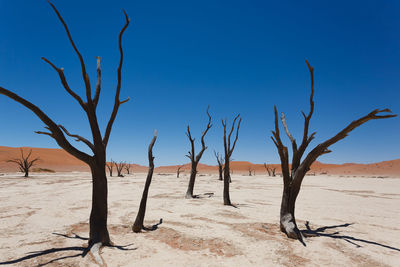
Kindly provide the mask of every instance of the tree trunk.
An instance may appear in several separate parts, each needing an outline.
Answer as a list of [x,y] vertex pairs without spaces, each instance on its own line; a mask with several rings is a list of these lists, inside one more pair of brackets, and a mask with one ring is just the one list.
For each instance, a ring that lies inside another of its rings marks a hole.
[[196,162],[192,162],[191,173],[189,181],[189,183],[185,198],[194,198],[193,192],[195,181],[196,176],[197,172],[197,164]]
[[132,227],[133,232],[137,233],[141,231],[143,227],[143,225],[145,214],[147,201],[148,193],[152,178],[153,174],[154,166],[149,168],[149,170],[145,185],[142,196],[138,213],[134,223]]
[[300,188],[296,191],[296,189],[290,186],[284,186],[282,197],[281,207],[280,214],[280,228],[282,232],[283,232],[290,238],[302,240],[301,234],[297,226],[295,216],[295,204],[298,193]]
[[107,193],[108,195],[107,180],[105,170],[105,159],[104,161],[96,162],[91,165],[92,179],[92,207],[91,211],[89,225],[90,223],[90,231],[89,246],[100,242],[104,245],[110,245],[111,242],[107,228]]
[[224,175],[224,186],[223,193],[224,205],[232,205],[230,200],[229,189],[229,184],[231,180],[230,175],[229,164],[229,160],[225,162]]
[[222,181],[223,179],[223,170],[222,165],[217,166],[219,167],[219,180]]
[[29,170],[25,170],[25,174],[24,177],[28,177],[29,175]]

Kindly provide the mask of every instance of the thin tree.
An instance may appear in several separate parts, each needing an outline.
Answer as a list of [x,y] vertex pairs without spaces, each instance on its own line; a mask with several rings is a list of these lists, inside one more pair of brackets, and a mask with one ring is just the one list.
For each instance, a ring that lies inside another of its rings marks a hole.
[[117,176],[120,177],[124,177],[122,173],[123,169],[124,169],[126,164],[124,163],[126,162],[117,162],[119,163],[115,163],[116,170],[117,172]]
[[224,161],[224,184],[223,195],[224,205],[228,205],[232,206],[229,193],[229,185],[231,181],[230,172],[230,159],[235,148],[238,137],[239,130],[242,119],[241,117],[239,120],[236,129],[236,136],[232,145],[231,144],[231,137],[233,132],[235,128],[235,124],[237,120],[240,116],[240,114],[238,114],[235,118],[232,124],[232,125],[231,129],[227,137],[227,120],[222,120],[222,124],[224,131],[224,156],[225,154]]
[[[140,232],[140,231],[145,228],[143,224],[146,210],[146,206],[149,188],[151,183],[154,169],[154,157],[152,151],[154,145],[157,138],[157,131],[155,131],[154,136],[149,146],[148,150],[148,154],[149,166],[148,173],[145,184],[140,204],[139,210],[134,223],[132,227],[132,231],[136,233]],[[161,219],[160,222],[161,224]]]
[[7,162],[13,163],[17,164],[20,171],[24,173],[24,177],[29,177],[29,173],[30,169],[39,159],[38,157],[34,158],[30,158],[32,153],[32,148],[29,152],[27,156],[24,155],[24,152],[22,148],[20,148],[20,152],[21,152],[20,158],[18,158],[7,160]]
[[106,166],[109,172],[109,176],[112,177],[113,173],[113,169],[115,164],[115,162],[111,160],[111,162],[107,163],[106,162]]
[[303,111],[304,121],[304,130],[301,144],[298,146],[295,139],[289,131],[286,123],[284,114],[282,112],[281,120],[286,133],[291,142],[293,152],[291,168],[290,171],[288,147],[284,146],[280,138],[278,112],[276,106],[274,107],[275,121],[275,129],[271,138],[277,148],[281,162],[283,182],[283,191],[280,214],[280,229],[290,238],[302,240],[302,236],[297,226],[295,218],[295,207],[296,199],[299,193],[303,179],[315,160],[320,156],[331,152],[328,148],[337,142],[343,139],[352,131],[366,122],[370,120],[391,118],[397,115],[377,115],[384,112],[392,112],[388,109],[379,110],[379,109],[374,110],[365,116],[352,122],[333,137],[319,144],[307,154],[303,160],[302,159],[304,153],[310,143],[314,138],[316,132],[309,134],[309,125],[314,109],[314,103],[313,99],[314,93],[314,69],[306,60],[311,79],[310,111],[307,116]]
[[252,173],[253,171],[250,165],[248,168],[249,177],[250,176],[252,176]]
[[128,164],[125,164],[124,168],[129,176],[130,173],[131,165],[132,164],[127,163]]
[[216,152],[214,149],[214,155],[216,158],[218,165],[219,176],[219,180],[222,181],[223,179],[223,159],[222,155],[219,154],[219,152]]
[[[57,124],[51,119],[38,107],[27,100],[12,92],[0,86],[0,93],[18,102],[32,111],[46,125],[45,128],[49,131],[37,131],[36,133],[50,136],[57,142],[60,147],[78,159],[84,162],[90,167],[92,175],[92,204],[89,222],[90,227],[89,242],[89,248],[96,244],[95,249],[100,245],[111,245],[109,234],[107,227],[107,215],[108,211],[107,198],[108,192],[107,183],[107,179],[105,171],[106,159],[106,150],[113,124],[117,115],[120,105],[128,101],[128,99],[121,101],[119,97],[121,88],[121,75],[123,59],[122,41],[122,37],[129,24],[130,20],[125,12],[125,24],[119,33],[118,42],[120,57],[117,73],[117,82],[113,109],[103,136],[101,133],[96,112],[101,89],[101,78],[100,57],[97,57],[97,81],[93,98],[92,95],[91,84],[83,58],[72,38],[66,23],[58,11],[53,4],[49,2],[62,24],[65,30],[69,40],[80,62],[82,77],[85,85],[86,97],[86,102],[76,93],[71,89],[64,74],[64,68],[59,68],[48,59],[41,58],[47,63],[56,71],[64,88],[79,104],[85,113],[88,119],[92,135],[92,142],[85,138],[79,135],[70,133],[64,126]],[[75,147],[67,140],[66,135],[87,145],[93,154],[93,156],[79,150]]]
[[193,192],[197,170],[197,166],[204,152],[207,148],[205,145],[204,137],[212,126],[211,121],[211,117],[209,113],[209,106],[206,111],[209,120],[207,126],[205,130],[202,134],[201,139],[202,148],[200,152],[196,155],[195,154],[195,146],[194,144],[195,138],[192,138],[190,130],[189,125],[187,126],[187,130],[186,134],[191,144],[191,149],[186,156],[187,157],[191,160],[191,172],[188,187],[185,198],[194,198]]
[[181,170],[184,166],[185,165],[180,165],[179,167],[178,165],[177,172],[177,178],[179,178],[180,173],[185,171],[183,169],[181,172]]

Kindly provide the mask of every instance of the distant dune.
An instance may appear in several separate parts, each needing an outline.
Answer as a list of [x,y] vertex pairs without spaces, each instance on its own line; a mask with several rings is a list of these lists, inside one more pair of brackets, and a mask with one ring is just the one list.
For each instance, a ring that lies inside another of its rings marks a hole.
[[16,164],[10,163],[5,162],[10,159],[19,158],[21,154],[20,149],[23,149],[25,155],[27,155],[32,148],[32,153],[31,158],[39,157],[40,159],[38,163],[33,167],[41,168],[45,168],[50,169],[56,171],[84,171],[89,170],[86,164],[72,156],[63,150],[61,149],[38,148],[24,147],[19,148],[0,146],[0,171],[5,172],[16,171],[17,169]]
[[[354,175],[393,176],[400,177],[400,158],[394,160],[368,164],[347,163],[343,164],[329,164],[318,162],[318,161],[313,164],[309,173],[312,174],[326,174],[345,175],[349,176]],[[56,171],[89,171],[89,168],[85,164],[61,149],[38,148],[22,147],[24,153],[28,153],[32,148],[32,156],[41,158],[36,167],[50,169]],[[18,158],[20,155],[20,148],[0,146],[0,172],[13,172],[17,170],[17,165],[5,162],[9,159]],[[263,164],[256,164],[246,161],[232,161],[231,166],[233,173],[248,174],[250,169],[254,173],[263,175],[266,171]],[[216,173],[218,170],[217,166],[208,165],[199,163],[198,168],[199,173]],[[155,173],[175,173],[180,165],[173,165],[171,166],[164,166],[156,167]],[[148,167],[136,164],[132,164],[132,172],[146,172]],[[181,170],[186,174],[190,173],[191,164],[187,162]],[[271,168],[276,168],[276,172],[280,174],[280,164],[268,164]]]

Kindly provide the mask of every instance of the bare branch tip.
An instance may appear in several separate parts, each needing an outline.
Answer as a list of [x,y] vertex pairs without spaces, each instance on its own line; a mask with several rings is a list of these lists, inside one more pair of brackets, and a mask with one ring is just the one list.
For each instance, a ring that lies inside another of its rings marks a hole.
[[125,10],[123,8],[123,12],[125,16],[127,22],[130,22],[130,19],[127,14]]

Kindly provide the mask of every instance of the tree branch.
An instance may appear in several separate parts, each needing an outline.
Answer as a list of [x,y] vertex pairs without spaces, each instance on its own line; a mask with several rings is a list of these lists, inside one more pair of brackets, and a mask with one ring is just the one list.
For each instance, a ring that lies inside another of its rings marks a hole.
[[306,59],[305,61],[306,63],[310,74],[311,86],[310,85],[311,90],[310,99],[310,110],[308,115],[306,116],[304,112],[302,112],[302,113],[304,117],[304,130],[302,142],[298,149],[297,153],[294,153],[292,163],[292,171],[297,169],[300,164],[301,159],[307,147],[312,140],[313,140],[315,133],[314,133],[310,136],[308,136],[309,127],[309,123],[313,114],[314,108],[314,103],[313,99],[314,93],[314,69],[309,63]]
[[96,108],[98,103],[101,89],[101,59],[98,55],[97,60],[97,76],[96,89],[95,94],[93,100],[94,108]]
[[236,136],[234,142],[230,151],[230,155],[231,155],[236,145],[236,144],[238,137],[239,129],[241,124],[242,118],[240,118],[237,126]]
[[63,68],[59,68],[56,66],[49,60],[44,57],[42,57],[42,61],[43,60],[47,63],[55,70],[56,70],[58,74],[62,84],[65,89],[73,98],[77,100],[77,101],[86,112],[86,105],[83,101],[80,96],[76,94],[73,90],[71,90],[64,74],[63,70],[64,70]]
[[289,172],[289,162],[288,157],[289,159],[288,151],[287,147],[283,145],[283,144],[280,137],[279,125],[278,112],[276,106],[274,106],[274,111],[275,121],[274,119],[275,125],[275,131],[272,131],[273,137],[271,137],[271,138],[276,146],[280,157],[281,161],[282,174],[284,179],[284,183],[286,184],[290,183],[291,179]]
[[81,136],[76,134],[72,134],[68,132],[66,128],[62,125],[59,124],[58,127],[64,131],[65,133],[66,134],[71,137],[76,138],[76,141],[81,141],[87,145],[93,152],[95,152],[95,148],[93,144],[85,138]]
[[120,101],[120,105],[121,105],[129,101],[130,99],[130,97],[128,97],[128,98],[122,101]]
[[230,145],[231,136],[233,132],[237,118],[238,119],[240,115],[239,113],[235,118],[232,124],[232,127],[230,132],[228,136],[228,148],[232,147]]
[[[376,119],[381,119],[392,118],[398,116],[395,114],[379,115],[377,114],[384,113],[392,113],[391,109],[385,109],[381,110],[377,109],[371,112],[365,116],[359,119],[352,122],[340,132],[331,138],[322,143],[318,145],[309,153],[300,166],[299,169],[304,170],[308,170],[313,162],[317,159],[320,155],[325,154],[330,152],[329,147],[330,146],[343,139],[352,131],[356,128],[360,126],[368,121]],[[297,183],[301,183],[302,178],[299,182],[298,180]]]
[[209,113],[209,107],[208,105],[206,112],[209,120],[208,121],[208,125],[207,123],[206,130],[202,133],[201,140],[202,148],[198,155],[196,157],[196,162],[199,162],[202,156],[202,155],[207,148],[205,145],[205,143],[204,138],[207,133],[212,126],[211,121],[211,115]]
[[54,5],[49,1],[48,1],[51,6],[57,15],[59,19],[63,25],[68,37],[68,38],[80,61],[82,73],[82,76],[85,83],[87,100],[90,107],[91,104],[92,106],[91,91],[90,83],[83,58],[76,46],[73,40],[67,25],[62,17]]
[[112,127],[118,111],[120,104],[121,104],[119,99],[121,84],[121,72],[123,60],[122,39],[123,34],[127,27],[128,27],[130,20],[125,11],[123,11],[125,16],[126,21],[124,26],[120,32],[119,37],[119,42],[120,60],[117,72],[117,85],[114,104],[113,110],[110,118],[106,128],[105,134],[103,140],[104,146],[107,146]]
[[[21,97],[14,93],[0,86],[0,94],[4,95],[10,98],[26,107],[32,111],[43,123],[47,125],[49,130],[51,131],[51,135],[48,133],[46,133],[48,135],[55,139],[59,146],[66,150],[67,152],[86,163],[89,163],[91,159],[91,156],[77,149],[71,145],[65,137],[63,133],[53,121],[40,109],[36,106],[30,102]],[[43,132],[39,131],[39,134],[46,134]]]

